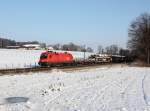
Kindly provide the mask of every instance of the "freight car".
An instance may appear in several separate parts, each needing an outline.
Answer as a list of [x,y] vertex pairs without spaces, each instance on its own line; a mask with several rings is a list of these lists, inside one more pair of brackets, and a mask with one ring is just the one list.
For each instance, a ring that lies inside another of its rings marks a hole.
[[111,55],[105,54],[96,54],[89,56],[88,60],[92,62],[99,63],[108,63],[112,62],[112,58]]
[[117,55],[113,55],[111,56],[112,58],[112,62],[114,63],[118,63],[127,62],[127,60],[126,56]]

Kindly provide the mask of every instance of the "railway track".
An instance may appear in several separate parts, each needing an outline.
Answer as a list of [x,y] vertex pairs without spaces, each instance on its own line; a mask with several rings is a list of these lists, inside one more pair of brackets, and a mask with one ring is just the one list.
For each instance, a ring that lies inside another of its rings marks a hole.
[[35,67],[31,68],[21,68],[7,69],[0,69],[0,75],[7,74],[13,73],[12,74],[16,73],[20,73],[31,72],[35,72],[47,70],[50,70],[50,68],[44,68],[38,67]]
[[83,65],[69,66],[62,66],[48,67],[39,67],[25,68],[21,68],[7,69],[0,69],[0,75],[10,74],[25,73],[33,72],[46,71],[51,71],[53,69],[72,69],[79,68],[92,67],[106,65],[113,65],[111,64],[106,63],[104,64],[87,64]]

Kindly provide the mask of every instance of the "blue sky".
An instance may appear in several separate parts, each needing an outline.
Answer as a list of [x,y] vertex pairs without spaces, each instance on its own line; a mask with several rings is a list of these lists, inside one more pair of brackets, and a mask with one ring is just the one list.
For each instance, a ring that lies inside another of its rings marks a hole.
[[113,44],[117,44],[121,47],[125,47],[128,39],[128,29],[131,22],[138,16],[142,13],[146,12],[150,12],[150,0],[0,0],[0,36],[12,39],[19,41],[29,41],[36,40],[41,42],[45,42],[49,44],[73,42],[79,44],[90,46],[95,48],[99,45],[105,46]]

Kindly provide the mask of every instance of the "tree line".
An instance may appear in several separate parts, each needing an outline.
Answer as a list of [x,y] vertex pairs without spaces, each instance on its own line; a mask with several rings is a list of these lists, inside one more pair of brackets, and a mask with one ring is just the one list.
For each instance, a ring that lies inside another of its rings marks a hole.
[[126,56],[130,56],[131,52],[127,49],[122,48],[115,44],[112,44],[112,45],[104,47],[100,45],[98,46],[97,50],[99,54],[104,54],[117,55]]
[[30,41],[22,42],[18,42],[14,40],[2,38],[0,38],[0,48],[7,48],[9,46],[20,46],[21,47],[26,44],[40,44],[41,46],[41,48],[45,48],[46,46],[46,44],[45,43],[41,43],[37,41]]
[[131,21],[131,24],[129,28],[128,36],[129,36],[128,44],[128,48],[132,51],[132,55],[137,59],[139,59],[147,63],[148,64],[150,64],[150,14],[146,13],[142,14],[136,18],[132,23]]
[[89,52],[93,52],[93,49],[91,47],[87,47],[84,45],[78,45],[71,42],[72,43],[64,44],[62,45],[58,43],[58,44],[51,45],[49,46],[53,47],[54,50],[59,50],[72,51],[76,51]]
[[[84,45],[82,46],[72,43],[70,43],[61,45],[60,44],[50,45],[49,46],[53,47],[53,49],[58,50],[73,51],[82,51],[89,52],[93,52],[93,49],[90,47],[85,47]],[[2,38],[0,38],[0,48],[7,48],[9,46],[20,46],[21,47],[26,44],[40,44],[41,48],[45,48],[46,50],[47,46],[46,43],[41,43],[37,41],[32,41],[22,42],[18,42],[14,40]]]
[[[97,47],[97,52],[100,54],[106,54],[115,55],[119,55],[128,56],[130,52],[128,49],[124,49],[115,44],[112,44],[112,45],[104,47],[100,45]],[[87,47],[84,45],[79,45],[72,43],[64,44],[62,45],[58,43],[59,44],[50,45],[51,48],[52,46],[54,50],[58,50],[73,51],[80,51],[85,52],[83,51],[88,52],[94,52],[94,50],[90,47],[89,46]]]
[[[58,43],[58,44],[51,45],[47,45],[53,48],[55,50],[60,50],[71,51],[75,51],[90,52],[94,52],[94,50],[90,47],[89,46],[87,47],[84,45],[78,45],[74,43],[71,42],[67,44],[62,44],[62,45]],[[26,44],[40,44],[42,48],[45,48],[46,50],[47,46],[46,43],[40,43],[37,41],[32,41],[22,42],[18,42],[14,40],[2,38],[0,38],[0,48],[7,48],[7,46],[22,46]],[[103,53],[108,54],[120,54],[120,52],[121,48],[123,53],[123,51],[125,52],[121,47],[120,49],[117,45],[113,44],[115,45],[111,45],[104,48],[103,48],[100,44],[97,49],[98,53],[105,54]]]
[[8,46],[15,46],[16,45],[16,41],[14,40],[7,39],[3,38],[0,38],[0,48],[6,48]]

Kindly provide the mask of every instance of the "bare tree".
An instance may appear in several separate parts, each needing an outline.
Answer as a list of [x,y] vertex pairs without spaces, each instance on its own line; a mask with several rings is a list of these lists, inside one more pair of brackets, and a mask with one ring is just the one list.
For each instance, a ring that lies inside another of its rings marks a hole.
[[5,48],[10,45],[11,46],[15,46],[16,45],[16,41],[14,40],[7,39],[3,38],[0,38],[0,48]]
[[107,54],[111,54],[110,47],[108,45],[105,49],[105,50]]
[[61,45],[59,43],[54,45],[53,44],[53,48],[56,50],[60,50]]
[[81,47],[80,46],[73,43],[68,43],[70,44],[65,44],[61,46],[62,51],[63,50],[70,51],[81,51]]
[[118,49],[119,49],[117,45],[109,45],[111,46],[107,46],[105,49],[107,54],[118,54]]
[[97,50],[98,50],[99,55],[101,53],[103,53],[103,47],[100,45],[99,45]]
[[93,49],[91,47],[87,47],[86,52],[93,52]]
[[139,17],[138,16],[136,20],[132,22],[130,26],[128,35],[129,35],[128,47],[138,55],[138,57],[146,61],[147,61],[148,64],[150,64],[150,14],[146,13],[143,14],[142,13]]
[[111,45],[110,47],[112,54],[118,54],[118,49],[119,49],[117,45]]
[[41,48],[46,49],[46,43],[40,43]]

